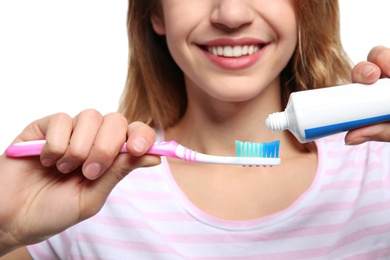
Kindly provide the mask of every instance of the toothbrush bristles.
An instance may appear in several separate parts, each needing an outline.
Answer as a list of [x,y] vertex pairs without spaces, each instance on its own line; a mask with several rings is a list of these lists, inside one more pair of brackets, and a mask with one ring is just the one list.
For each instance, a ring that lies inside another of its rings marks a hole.
[[239,157],[252,157],[273,158],[278,158],[279,156],[279,152],[280,142],[279,140],[271,142],[265,142],[261,143],[253,142],[244,142],[236,140],[236,156]]

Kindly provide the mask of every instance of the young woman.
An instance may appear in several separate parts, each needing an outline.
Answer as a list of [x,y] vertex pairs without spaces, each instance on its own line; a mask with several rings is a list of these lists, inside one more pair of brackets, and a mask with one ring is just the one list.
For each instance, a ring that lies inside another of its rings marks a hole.
[[[73,119],[62,113],[35,120],[16,138],[15,142],[40,139],[48,140],[40,158],[0,158],[1,209],[0,214],[0,251],[4,254],[22,246],[44,241],[39,244],[13,251],[9,256],[44,258],[63,258],[207,259],[280,259],[369,257],[389,255],[390,218],[388,182],[389,178],[390,128],[386,123],[351,131],[346,137],[333,136],[303,146],[288,132],[272,133],[265,127],[264,120],[270,113],[283,110],[288,96],[293,91],[329,86],[349,82],[351,67],[340,43],[337,1],[261,0],[256,1],[222,0],[175,0],[147,1],[137,0],[129,2],[130,66],[120,112],[103,116],[93,110],[83,111]],[[280,140],[282,163],[279,167],[241,167],[194,163],[145,155],[155,140],[174,140],[189,148],[206,154],[232,155],[235,139],[257,142]],[[372,83],[382,76],[390,75],[390,48],[376,47],[369,55],[369,62],[363,62],[355,66],[351,77],[354,82]],[[118,154],[125,141],[129,153]],[[372,142],[354,147],[369,140],[387,141],[382,143]]]

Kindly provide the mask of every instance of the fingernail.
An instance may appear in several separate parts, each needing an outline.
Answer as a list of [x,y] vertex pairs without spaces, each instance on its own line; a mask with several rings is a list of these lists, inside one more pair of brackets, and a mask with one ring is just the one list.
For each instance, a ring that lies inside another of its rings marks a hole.
[[98,163],[89,163],[91,164],[87,165],[84,171],[84,174],[87,178],[92,179],[96,179],[100,174],[101,169],[101,165]]
[[59,171],[63,173],[67,173],[71,172],[74,168],[74,165],[70,163],[66,162],[62,162],[64,163],[59,164],[57,167]]
[[362,74],[364,77],[368,77],[372,75],[376,70],[376,67],[371,65],[366,65],[362,70]]
[[46,167],[48,167],[52,165],[53,165],[54,162],[55,161],[49,158],[44,158],[46,159],[42,159],[42,165]]
[[132,143],[134,150],[138,152],[144,152],[146,148],[146,141],[145,139],[141,137],[138,137],[134,139]]

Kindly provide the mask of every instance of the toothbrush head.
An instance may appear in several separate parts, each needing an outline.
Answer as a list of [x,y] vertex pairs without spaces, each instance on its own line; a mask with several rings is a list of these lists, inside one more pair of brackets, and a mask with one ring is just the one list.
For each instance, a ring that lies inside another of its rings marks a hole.
[[265,142],[261,143],[253,142],[244,142],[236,140],[236,156],[239,157],[255,157],[274,158],[278,158],[279,156],[279,152],[280,142],[279,140],[271,142]]
[[170,157],[183,160],[187,162],[200,163],[227,164],[230,165],[253,166],[271,166],[280,164],[279,151],[280,141],[259,143],[255,143],[236,141],[236,156],[223,156],[204,154],[193,150],[181,145],[173,140],[168,141],[156,142],[148,152],[150,154]]
[[[277,165],[280,163],[279,154],[280,142],[279,140],[271,142],[265,142],[261,143],[253,142],[244,142],[236,140],[235,145],[236,143],[236,157],[253,158],[259,158],[259,164],[254,164],[257,166],[261,165],[260,161],[265,162],[269,161],[269,165]],[[261,164],[265,166],[268,163]],[[247,165],[252,166],[250,163]],[[265,160],[261,160],[262,157]]]

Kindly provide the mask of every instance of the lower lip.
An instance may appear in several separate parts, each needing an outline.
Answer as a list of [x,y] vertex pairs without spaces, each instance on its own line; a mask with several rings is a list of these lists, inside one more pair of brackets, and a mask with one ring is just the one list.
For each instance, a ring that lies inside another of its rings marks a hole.
[[225,57],[213,55],[213,54],[203,49],[201,49],[207,58],[212,62],[218,66],[224,69],[231,70],[236,70],[245,69],[250,67],[254,65],[262,56],[267,46],[263,46],[260,50],[255,53],[251,55],[247,55],[239,57]]

